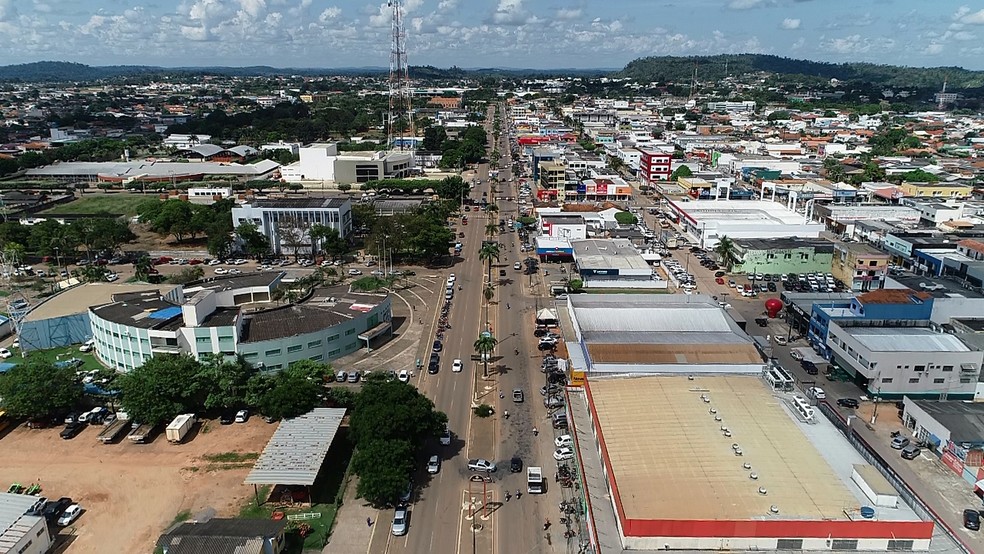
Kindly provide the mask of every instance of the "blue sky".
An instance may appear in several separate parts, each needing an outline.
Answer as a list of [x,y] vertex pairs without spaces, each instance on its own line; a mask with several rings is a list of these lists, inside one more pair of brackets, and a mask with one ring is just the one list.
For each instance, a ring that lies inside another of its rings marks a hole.
[[[975,0],[405,0],[410,64],[470,67],[578,68],[620,67],[635,58],[650,55],[681,55],[753,52],[833,62],[858,61],[918,66],[954,65],[984,70],[984,1]],[[316,67],[389,66],[389,15],[385,1],[347,0],[0,0],[0,64],[59,59],[96,65],[122,64]]]

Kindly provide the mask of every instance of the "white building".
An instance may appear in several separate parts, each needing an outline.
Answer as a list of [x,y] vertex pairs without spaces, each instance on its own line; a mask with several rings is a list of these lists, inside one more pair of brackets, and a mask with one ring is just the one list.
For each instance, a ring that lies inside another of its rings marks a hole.
[[919,397],[934,397],[958,396],[973,399],[976,389],[984,352],[971,349],[955,335],[940,332],[928,327],[867,326],[859,322],[831,320],[829,327],[827,345],[835,362],[848,365],[853,373],[860,374],[869,380],[868,390],[882,397],[899,398],[907,394]]
[[282,178],[287,182],[332,182],[338,184],[362,183],[368,181],[395,178],[403,178],[411,175],[415,167],[414,155],[410,152],[365,151],[339,153],[337,143],[314,143],[299,149],[299,161],[281,168]]
[[569,241],[576,240],[583,240],[587,238],[587,226],[584,219],[580,215],[572,214],[555,215],[551,214],[545,214],[540,217],[539,227],[543,235],[555,238],[565,239]]
[[23,554],[45,554],[53,543],[45,518],[37,515],[28,515],[39,500],[39,497],[19,494],[0,493],[0,553]]
[[312,247],[309,231],[312,225],[319,224],[336,229],[342,238],[348,237],[352,230],[351,200],[346,197],[307,197],[279,199],[256,200],[249,204],[234,207],[232,211],[233,225],[237,228],[245,222],[252,222],[268,239],[275,254],[294,253],[291,244],[302,244],[298,252],[311,253]]
[[269,143],[260,146],[260,150],[263,151],[288,150],[292,155],[298,155],[301,147],[301,143],[293,142],[286,142],[281,140],[276,143]]
[[195,146],[203,144],[210,144],[212,139],[211,135],[174,134],[170,134],[162,141],[162,145],[166,148],[174,148],[180,150],[190,149]]
[[288,182],[315,181],[335,181],[335,167],[334,162],[338,155],[337,143],[315,143],[302,147],[298,151],[301,161],[281,167],[281,174],[283,179]]
[[793,236],[804,238],[818,238],[825,227],[821,224],[809,221],[803,216],[777,203],[765,201],[723,200],[703,200],[684,202],[669,202],[670,208],[679,216],[680,224],[698,243],[703,248],[707,249],[715,247],[722,236],[726,236],[732,239],[749,238],[787,238]]

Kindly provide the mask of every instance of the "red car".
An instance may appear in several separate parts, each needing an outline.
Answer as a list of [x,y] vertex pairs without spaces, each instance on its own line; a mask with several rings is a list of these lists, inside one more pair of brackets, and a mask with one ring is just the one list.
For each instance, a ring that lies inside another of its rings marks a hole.
[[715,280],[716,283],[720,285],[724,285],[725,284],[725,280],[723,278],[719,277],[718,276]]
[[198,259],[192,259],[189,261],[189,265],[196,265],[201,264],[204,262],[202,260]]

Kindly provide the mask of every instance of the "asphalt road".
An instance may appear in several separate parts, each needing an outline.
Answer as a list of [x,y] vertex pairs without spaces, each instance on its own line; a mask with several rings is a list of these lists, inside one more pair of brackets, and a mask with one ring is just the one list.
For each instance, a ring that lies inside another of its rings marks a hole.
[[[546,417],[538,391],[540,386],[539,357],[532,339],[533,317],[536,304],[512,263],[521,259],[516,233],[501,234],[502,254],[492,271],[499,288],[488,318],[500,343],[493,362],[505,397],[497,408],[499,415],[508,409],[510,419],[499,417],[495,452],[474,452],[467,443],[472,415],[470,407],[475,377],[482,371],[482,364],[471,361],[474,341],[487,325],[482,293],[485,269],[477,254],[485,237],[485,225],[516,211],[515,204],[499,202],[500,215],[469,212],[469,225],[456,224],[456,232],[464,232],[462,258],[439,278],[453,272],[456,276],[456,287],[449,319],[451,324],[443,342],[440,371],[434,376],[422,371],[413,380],[420,390],[435,402],[436,407],[447,414],[453,437],[451,446],[432,445],[432,452],[441,456],[442,466],[437,475],[427,475],[422,466],[418,472],[413,502],[410,507],[409,533],[401,538],[392,536],[388,525],[393,511],[380,512],[380,521],[386,523],[374,529],[368,553],[413,552],[473,552],[474,544],[482,548],[478,551],[538,552],[544,540],[540,528],[544,517],[539,506],[553,495],[536,497],[525,494],[525,473],[509,474],[509,459],[518,455],[525,460],[551,461],[543,464],[548,475],[552,475],[552,436],[542,423]],[[467,459],[482,456],[496,461],[500,468],[490,486],[496,502],[504,502],[486,525],[491,530],[493,539],[473,542],[463,503],[468,484]],[[507,125],[504,118],[499,150],[502,154],[499,193],[493,193],[489,181],[489,166],[482,163],[468,179],[477,178],[480,182],[472,191],[471,198],[516,196],[515,183],[511,183]],[[417,357],[425,361],[429,357],[437,321],[423,322],[430,327],[418,348]],[[515,387],[524,390],[526,402],[514,405],[510,393]],[[464,371],[452,374],[450,367],[454,358],[463,359]],[[514,492],[521,488],[523,497],[505,502],[504,491]],[[540,440],[534,441],[531,428],[540,422]],[[507,277],[499,278],[499,268],[507,270]],[[491,139],[491,116],[486,127]]]

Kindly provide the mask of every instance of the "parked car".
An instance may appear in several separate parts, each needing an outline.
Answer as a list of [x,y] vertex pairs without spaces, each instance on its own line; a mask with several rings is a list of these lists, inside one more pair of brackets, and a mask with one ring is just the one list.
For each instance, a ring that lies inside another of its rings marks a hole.
[[235,419],[235,423],[246,423],[249,418],[249,410],[243,409],[236,412]]
[[902,449],[901,453],[901,457],[904,459],[911,460],[917,458],[921,453],[921,448],[911,444]]
[[62,497],[55,501],[49,501],[42,510],[41,515],[52,522],[57,520],[73,502],[72,498],[68,497]]
[[435,474],[439,472],[440,466],[440,459],[438,455],[434,455],[429,458],[426,468],[429,474]]
[[818,387],[810,387],[807,391],[808,395],[818,400],[824,400],[826,397],[825,392],[822,388]]
[[572,459],[574,456],[573,448],[569,447],[562,447],[555,450],[553,456],[556,461],[563,461]]
[[468,462],[468,469],[475,472],[482,472],[493,473],[497,471],[497,467],[495,463],[484,459],[470,459]]
[[347,377],[347,382],[350,383],[358,383],[360,379],[360,373],[357,371],[350,371]]
[[902,450],[910,444],[910,440],[908,438],[901,436],[897,436],[892,439],[890,446],[894,449],[898,450]]
[[797,350],[791,350],[790,353],[790,357],[795,360],[798,361],[802,361],[804,358],[803,354]]
[[393,521],[391,527],[392,534],[395,536],[402,536],[406,534],[408,530],[408,512],[406,507],[401,506],[401,507],[396,508]]
[[518,403],[522,403],[524,400],[524,392],[520,389],[514,389],[512,392],[512,396],[513,402]]
[[348,377],[348,372],[346,371],[340,371],[336,373],[336,382],[343,383],[347,381]]
[[566,434],[556,437],[554,443],[557,448],[566,447],[573,447],[573,439],[571,435]]
[[79,504],[72,504],[67,508],[57,520],[57,524],[62,527],[70,525],[73,522],[80,516],[83,510]]
[[219,421],[221,425],[229,425],[235,422],[236,412],[233,410],[227,410],[222,412],[220,416]]
[[60,433],[60,437],[63,439],[68,440],[73,438],[79,434],[84,428],[86,424],[82,422],[75,421],[75,422],[67,424],[64,429]]
[[407,370],[400,370],[397,376],[397,379],[401,382],[405,383],[409,383],[410,378],[409,373]]
[[12,357],[12,352],[6,348],[0,348],[0,359],[6,359]]

